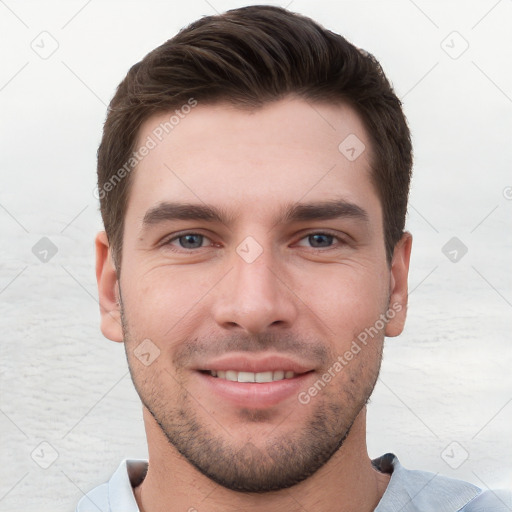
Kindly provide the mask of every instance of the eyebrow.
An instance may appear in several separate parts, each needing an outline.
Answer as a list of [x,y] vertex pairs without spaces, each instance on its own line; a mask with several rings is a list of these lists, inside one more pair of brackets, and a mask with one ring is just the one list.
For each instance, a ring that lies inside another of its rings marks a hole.
[[352,218],[367,223],[369,219],[367,212],[359,206],[353,203],[348,202],[344,200],[335,200],[330,201],[307,203],[299,203],[295,204],[285,211],[279,222],[289,223],[316,220],[327,220],[341,218]]
[[[344,218],[350,218],[367,223],[369,219],[367,212],[356,204],[342,200],[325,201],[306,203],[297,203],[288,205],[277,219],[275,224],[282,223],[287,223]],[[148,210],[145,214],[143,220],[143,228],[166,221],[181,220],[198,220],[221,223],[227,226],[233,223],[237,216],[229,213],[224,209],[204,204],[169,202],[162,202]]]

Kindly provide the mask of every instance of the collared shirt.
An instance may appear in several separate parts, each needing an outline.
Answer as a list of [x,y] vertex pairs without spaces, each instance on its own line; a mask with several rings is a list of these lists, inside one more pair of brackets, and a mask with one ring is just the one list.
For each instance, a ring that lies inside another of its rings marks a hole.
[[[512,512],[512,492],[507,490],[497,491],[485,491],[470,483],[434,474],[429,472],[405,469],[394,454],[388,453],[372,461],[375,468],[380,471],[391,475],[387,488],[374,512]],[[96,487],[84,496],[77,505],[76,512],[140,512],[132,490],[142,482],[147,472],[148,462],[144,460],[124,460],[108,482]]]

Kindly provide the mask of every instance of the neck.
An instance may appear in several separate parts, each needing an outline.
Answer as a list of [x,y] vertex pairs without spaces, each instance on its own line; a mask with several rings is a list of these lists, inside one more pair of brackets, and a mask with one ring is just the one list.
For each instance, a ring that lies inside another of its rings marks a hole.
[[148,441],[150,463],[147,474],[142,484],[135,489],[135,496],[141,512],[167,512],[176,510],[199,511],[206,509],[211,512],[227,512],[243,510],[254,512],[260,511],[271,512],[286,510],[291,512],[309,510],[324,512],[335,510],[342,512],[369,512],[374,510],[381,498],[389,481],[390,476],[379,472],[372,467],[366,446],[366,407],[359,414],[342,446],[320,470],[302,482],[288,489],[261,494],[235,492],[218,485],[200,473],[172,447],[148,411],[144,407],[144,418]]

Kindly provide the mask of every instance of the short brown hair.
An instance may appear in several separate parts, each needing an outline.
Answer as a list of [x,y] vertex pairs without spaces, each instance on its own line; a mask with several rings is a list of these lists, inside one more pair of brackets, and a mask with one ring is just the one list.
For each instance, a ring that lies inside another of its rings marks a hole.
[[194,100],[204,104],[226,101],[240,108],[255,108],[292,94],[313,102],[348,103],[358,112],[370,136],[372,160],[372,180],[382,204],[387,262],[391,261],[395,245],[401,237],[404,229],[412,165],[412,150],[409,130],[401,105],[377,60],[370,54],[357,48],[341,36],[326,29],[307,17],[274,6],[251,6],[231,10],[221,15],[204,17],[183,29],[174,37],[152,51],[130,69],[110,103],[98,152],[98,187],[102,217],[116,266],[120,270],[124,219],[131,181],[129,171],[135,167],[134,151],[141,124],[155,113],[171,111]]

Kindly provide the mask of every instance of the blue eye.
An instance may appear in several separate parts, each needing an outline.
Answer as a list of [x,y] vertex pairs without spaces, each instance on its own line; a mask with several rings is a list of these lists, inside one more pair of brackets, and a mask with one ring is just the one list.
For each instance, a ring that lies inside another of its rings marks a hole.
[[[212,247],[215,245],[210,238],[202,234],[192,232],[178,234],[167,240],[164,244],[173,250],[178,252],[181,250],[185,252],[190,252],[203,248]],[[329,249],[340,248],[346,244],[344,240],[335,235],[325,232],[315,232],[307,235],[300,239],[297,245],[303,247],[308,247],[312,249]]]
[[172,242],[177,241],[179,242],[179,246],[184,249],[197,249],[202,247],[205,238],[208,239],[203,235],[195,233],[188,233],[173,238],[168,241],[168,245],[173,245]]
[[302,238],[297,245],[304,247],[309,247],[315,249],[328,249],[333,248],[337,245],[340,246],[344,245],[344,241],[337,236],[324,232],[314,232],[316,233],[311,233]]
[[313,247],[317,248],[324,247],[329,247],[333,242],[334,236],[329,234],[323,233],[318,233],[314,234],[308,235],[307,240],[311,243]]

